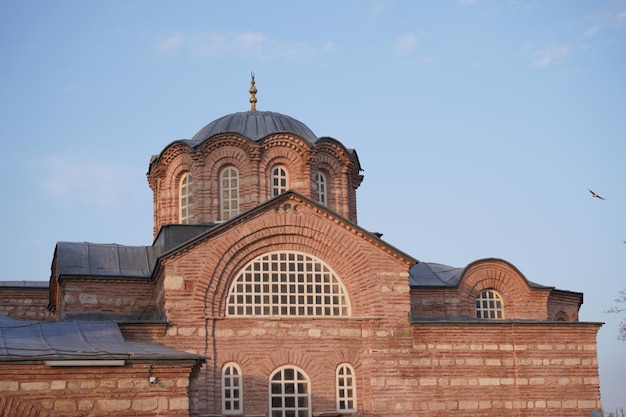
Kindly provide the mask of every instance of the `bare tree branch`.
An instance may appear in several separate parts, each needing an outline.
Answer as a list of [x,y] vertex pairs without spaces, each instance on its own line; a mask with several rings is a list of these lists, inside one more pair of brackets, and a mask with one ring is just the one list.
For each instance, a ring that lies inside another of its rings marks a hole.
[[[623,319],[619,325],[618,334],[617,338],[621,341],[626,341],[626,319]],[[618,306],[614,306],[603,312],[605,313],[618,314],[626,311],[626,307]],[[617,303],[626,303],[626,289],[622,289],[624,290],[619,291],[619,297],[614,300]],[[621,414],[615,414],[615,417],[626,417],[626,409],[621,408]]]

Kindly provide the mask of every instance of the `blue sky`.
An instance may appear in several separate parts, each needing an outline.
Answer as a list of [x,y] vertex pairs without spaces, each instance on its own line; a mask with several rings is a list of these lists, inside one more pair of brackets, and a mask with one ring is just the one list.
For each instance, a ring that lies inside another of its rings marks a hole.
[[[145,245],[152,242],[152,196],[145,177],[150,157],[175,139],[190,138],[208,122],[228,113],[248,110],[250,71],[256,74],[258,109],[286,113],[306,123],[319,136],[332,136],[357,151],[366,177],[358,191],[359,224],[417,259],[462,267],[477,259],[492,257],[507,259],[532,281],[585,294],[580,320],[606,323],[598,336],[603,405],[609,410],[624,404],[625,344],[616,340],[620,315],[603,314],[626,284],[626,1],[478,1],[231,1],[4,1],[0,2],[0,136],[3,146],[0,169],[4,199],[0,208],[2,280],[47,280],[56,241],[81,241]],[[604,196],[604,201],[590,197],[589,188]]]

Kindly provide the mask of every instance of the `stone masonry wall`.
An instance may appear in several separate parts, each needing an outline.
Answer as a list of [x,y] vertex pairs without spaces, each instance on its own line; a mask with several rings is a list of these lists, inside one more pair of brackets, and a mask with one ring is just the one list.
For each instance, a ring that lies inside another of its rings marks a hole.
[[64,279],[61,283],[61,293],[62,307],[58,310],[57,314],[70,313],[93,313],[123,315],[142,317],[150,317],[156,315],[156,303],[154,297],[153,284],[147,281],[138,282],[129,280],[107,280],[88,278],[84,279],[75,278],[71,279]]
[[49,301],[49,292],[48,288],[16,287],[0,287],[0,315],[10,316],[17,319],[30,320],[49,320],[51,315],[47,308]]
[[94,417],[115,415],[117,417],[129,416],[138,417],[158,416],[181,417],[189,415],[189,403],[187,393],[192,362],[185,365],[153,365],[152,374],[158,378],[157,384],[151,385],[148,380],[149,363],[137,363],[119,367],[52,367],[44,365],[13,365],[0,364],[0,392],[4,401],[0,403],[0,415],[15,417],[26,417],[34,414],[17,414],[19,410],[35,410],[43,415],[71,417],[88,416]]
[[423,322],[414,324],[412,346],[402,346],[373,353],[368,364],[375,370],[375,375],[365,383],[372,386],[372,411],[378,415],[391,416],[411,415],[438,416],[509,416],[542,417],[547,416],[588,417],[591,411],[601,409],[596,344],[596,335],[600,325],[568,323],[561,325],[545,324],[503,323],[468,325],[460,323],[435,324]]

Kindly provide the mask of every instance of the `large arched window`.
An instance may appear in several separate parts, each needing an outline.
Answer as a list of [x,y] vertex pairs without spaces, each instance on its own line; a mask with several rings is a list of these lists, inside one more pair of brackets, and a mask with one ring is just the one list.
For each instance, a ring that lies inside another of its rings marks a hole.
[[321,172],[318,171],[316,174],[317,196],[317,201],[321,204],[325,206],[327,205],[327,184],[325,175]]
[[338,366],[336,372],[336,387],[337,407],[337,411],[354,412],[356,411],[355,372],[351,365],[345,363]]
[[288,173],[285,167],[281,165],[276,165],[278,166],[273,167],[271,173],[271,196],[273,197],[283,193],[288,190]]
[[343,284],[329,266],[322,261],[310,255],[298,252],[284,251],[267,253],[254,259],[241,270],[231,286],[227,300],[227,316],[293,316],[316,317],[346,317],[350,315],[349,299]]
[[193,204],[192,187],[193,182],[192,177],[190,173],[185,173],[181,178],[179,186],[179,219],[180,223],[187,224],[192,222],[192,208]]
[[485,289],[478,294],[475,301],[476,318],[481,319],[504,319],[504,309],[502,299],[498,293],[492,289]]
[[221,220],[229,220],[237,215],[239,211],[239,190],[238,173],[237,169],[231,166],[223,169],[220,173],[220,192]]
[[236,363],[230,362],[225,364],[222,370],[222,406],[223,414],[239,414],[243,411],[242,402],[242,375],[240,367]]
[[278,369],[270,376],[269,389],[270,417],[311,417],[311,405],[310,380],[303,371],[296,367],[290,366],[286,366]]

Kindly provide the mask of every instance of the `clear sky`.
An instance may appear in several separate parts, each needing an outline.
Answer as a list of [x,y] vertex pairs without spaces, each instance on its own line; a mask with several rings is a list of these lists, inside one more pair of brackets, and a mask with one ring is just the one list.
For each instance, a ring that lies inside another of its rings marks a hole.
[[[208,122],[226,114],[249,110],[250,71],[256,72],[258,110],[277,111],[304,121],[318,136],[331,136],[357,151],[366,177],[358,191],[359,224],[419,260],[462,267],[475,260],[490,257],[507,259],[531,281],[585,294],[580,320],[605,323],[598,337],[603,404],[608,411],[625,404],[626,344],[617,340],[618,322],[626,316],[605,314],[626,282],[626,1],[522,0],[409,1],[392,0],[314,1],[65,1],[1,0],[0,5],[0,174],[3,198],[0,208],[2,280],[48,280],[55,242],[67,241],[148,245],[152,243],[152,195],[145,176],[150,158],[173,140],[190,138]],[[592,198],[588,188],[606,199]]]

